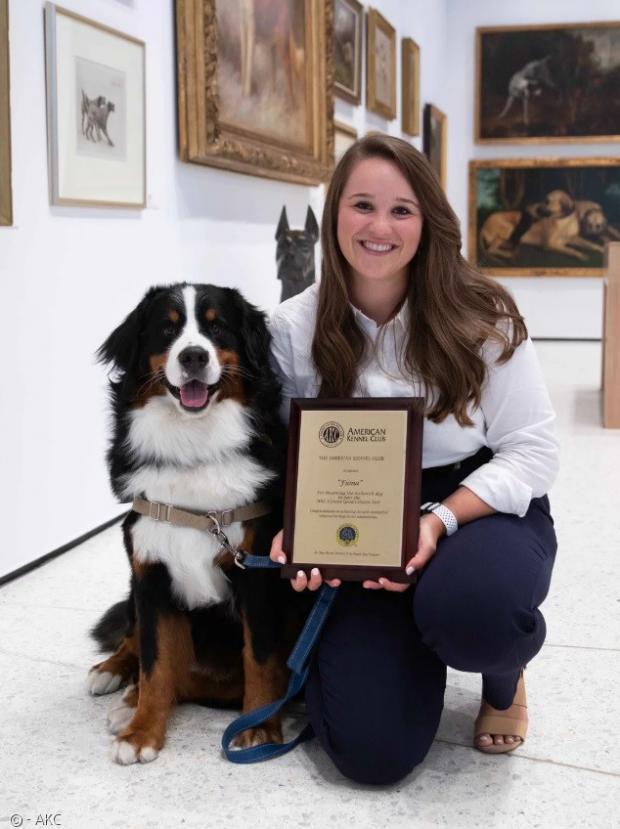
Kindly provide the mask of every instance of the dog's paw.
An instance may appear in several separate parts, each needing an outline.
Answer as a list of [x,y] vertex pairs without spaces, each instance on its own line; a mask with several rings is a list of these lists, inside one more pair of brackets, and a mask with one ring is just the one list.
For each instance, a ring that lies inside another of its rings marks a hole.
[[281,727],[268,724],[263,725],[263,726],[247,730],[236,736],[232,742],[232,746],[236,748],[248,748],[265,744],[266,743],[274,743],[281,744],[283,741]]
[[127,727],[131,721],[136,710],[135,704],[136,686],[129,686],[122,696],[121,704],[111,709],[108,714],[107,721],[108,729],[112,734],[117,735]]
[[107,671],[100,671],[96,665],[89,672],[87,678],[87,690],[92,695],[103,695],[112,693],[118,690],[122,682],[122,676],[119,674],[114,674]]
[[129,735],[125,734],[113,741],[111,753],[112,760],[117,763],[123,765],[130,765],[138,762],[143,763],[147,763],[151,762],[157,758],[159,751],[152,745],[144,744],[138,734]]

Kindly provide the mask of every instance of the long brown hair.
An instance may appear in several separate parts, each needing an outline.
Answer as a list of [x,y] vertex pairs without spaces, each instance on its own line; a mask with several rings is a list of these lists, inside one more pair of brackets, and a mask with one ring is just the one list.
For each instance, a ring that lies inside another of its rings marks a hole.
[[[459,224],[426,157],[405,141],[388,135],[369,135],[359,140],[347,150],[334,171],[327,191],[322,220],[322,269],[316,325],[312,347],[312,356],[321,381],[319,397],[349,397],[352,393],[368,342],[355,320],[347,292],[348,264],[337,243],[337,222],[339,202],[353,166],[362,159],[378,157],[394,162],[416,193],[423,219],[422,233],[418,249],[410,264],[408,296],[410,326],[403,358],[405,372],[420,378],[426,386],[426,415],[437,423],[452,413],[461,425],[472,425],[467,410],[468,403],[479,405],[486,369],[480,351],[482,344],[488,340],[497,342],[501,349],[497,362],[506,362],[527,335],[527,329],[513,299],[501,285],[478,272],[460,254],[461,240]],[[503,319],[508,325],[496,325]]]

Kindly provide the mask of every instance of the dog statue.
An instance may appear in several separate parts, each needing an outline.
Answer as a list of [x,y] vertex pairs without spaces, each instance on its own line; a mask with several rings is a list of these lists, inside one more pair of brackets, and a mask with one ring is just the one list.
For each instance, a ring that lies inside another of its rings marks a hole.
[[304,230],[290,230],[285,205],[281,213],[275,236],[277,243],[276,252],[277,278],[282,281],[281,302],[294,296],[308,288],[315,280],[315,270],[314,247],[319,237],[319,227],[312,209],[308,207]]

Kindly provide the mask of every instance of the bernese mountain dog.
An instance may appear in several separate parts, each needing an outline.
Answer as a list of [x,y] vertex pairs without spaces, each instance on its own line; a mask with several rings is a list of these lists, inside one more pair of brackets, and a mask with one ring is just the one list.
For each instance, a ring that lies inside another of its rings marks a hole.
[[[127,684],[121,703],[107,718],[114,738],[113,759],[122,764],[152,761],[163,747],[171,707],[183,700],[249,710],[283,696],[288,677],[285,662],[309,605],[274,571],[237,568],[231,552],[221,545],[212,519],[208,530],[169,523],[169,507],[200,515],[231,515],[231,511],[257,504],[258,515],[221,527],[233,548],[267,556],[273,536],[281,527],[286,433],[279,416],[280,388],[269,362],[270,339],[264,316],[235,289],[186,283],[151,288],[133,311],[99,348],[98,358],[115,369],[110,377],[114,430],[107,457],[113,490],[121,502],[133,501],[133,508],[123,521],[123,535],[132,573],[129,598],[111,607],[91,632],[104,650],[116,650],[109,658],[90,669],[88,686],[92,694],[107,694]],[[240,747],[282,741],[281,724],[277,716],[260,728],[244,732],[236,742]]]

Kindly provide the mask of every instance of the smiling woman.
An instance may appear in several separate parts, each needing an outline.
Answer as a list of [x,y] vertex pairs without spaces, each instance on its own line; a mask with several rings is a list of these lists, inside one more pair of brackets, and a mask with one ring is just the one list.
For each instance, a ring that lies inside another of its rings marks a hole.
[[[286,398],[421,397],[425,399],[419,538],[404,569],[419,576],[415,587],[383,578],[342,585],[317,646],[305,694],[310,721],[325,750],[344,774],[363,783],[395,783],[424,758],[434,738],[441,712],[447,666],[483,675],[483,701],[474,729],[474,746],[495,753],[514,750],[526,736],[527,719],[522,669],[541,649],[546,626],[538,608],[548,589],[556,544],[546,493],[557,472],[557,444],[551,426],[554,415],[524,322],[511,296],[497,283],[479,273],[462,258],[459,224],[426,157],[403,140],[373,133],[355,143],[340,159],[328,188],[322,220],[322,281],[280,305],[272,318],[272,354]],[[318,567],[308,576],[301,570],[291,582],[295,591],[317,590],[323,581]],[[281,533],[274,538],[270,557],[286,564]]]

